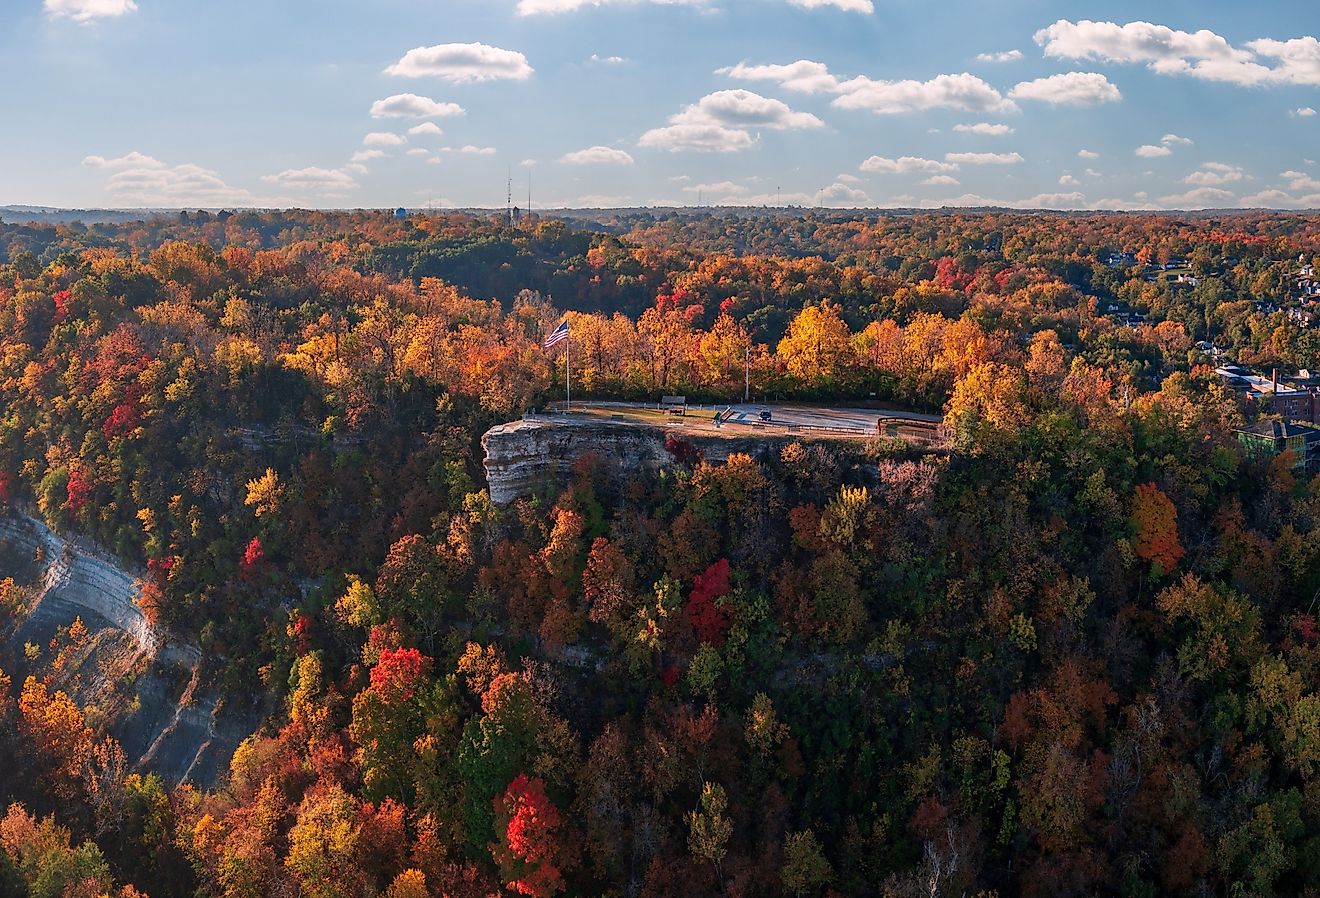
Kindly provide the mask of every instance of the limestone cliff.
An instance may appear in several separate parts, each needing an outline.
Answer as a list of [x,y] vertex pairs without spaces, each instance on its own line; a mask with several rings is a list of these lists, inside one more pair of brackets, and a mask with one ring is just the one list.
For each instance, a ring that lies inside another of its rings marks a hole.
[[[32,602],[8,632],[0,631],[0,664],[18,680],[30,673],[42,674],[52,637],[79,617],[89,632],[87,640],[56,676],[56,686],[70,693],[123,744],[127,756],[138,768],[156,772],[170,785],[187,780],[208,786],[226,769],[234,748],[261,722],[258,708],[223,703],[201,683],[201,653],[196,646],[171,641],[149,624],[137,606],[138,576],[92,546],[63,539],[34,518],[14,513],[0,517],[0,577],[12,577],[33,592]],[[25,645],[40,651],[29,658]]]
[[[675,463],[675,457],[664,448],[667,435],[694,446],[706,461],[720,463],[736,452],[759,458],[778,452],[786,444],[804,439],[797,435],[769,432],[720,432],[677,424],[662,426],[611,420],[597,417],[578,420],[530,417],[492,428],[482,438],[489,491],[494,505],[505,505],[518,498],[533,495],[565,482],[575,461],[590,454],[601,459],[609,469],[625,476],[630,472],[652,471]],[[846,441],[847,445],[860,445],[859,441]],[[837,445],[846,443],[836,439],[830,442]]]

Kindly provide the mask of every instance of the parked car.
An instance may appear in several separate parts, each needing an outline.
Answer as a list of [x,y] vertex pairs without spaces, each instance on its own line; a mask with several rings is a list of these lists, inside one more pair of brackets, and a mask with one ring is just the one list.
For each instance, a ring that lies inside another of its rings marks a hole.
[[770,422],[772,419],[772,412],[767,409],[759,411],[759,419],[763,422]]

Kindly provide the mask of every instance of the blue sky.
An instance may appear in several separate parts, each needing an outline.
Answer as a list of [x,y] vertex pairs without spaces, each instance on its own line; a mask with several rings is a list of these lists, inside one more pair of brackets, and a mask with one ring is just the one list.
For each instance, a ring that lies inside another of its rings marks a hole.
[[525,205],[529,177],[535,206],[766,204],[877,206],[987,204],[1075,208],[1320,207],[1320,24],[1309,1],[1250,4],[917,0],[76,0],[7,0],[0,9],[0,48],[11,75],[0,101],[0,202],[67,206],[502,206],[510,168],[516,204]]

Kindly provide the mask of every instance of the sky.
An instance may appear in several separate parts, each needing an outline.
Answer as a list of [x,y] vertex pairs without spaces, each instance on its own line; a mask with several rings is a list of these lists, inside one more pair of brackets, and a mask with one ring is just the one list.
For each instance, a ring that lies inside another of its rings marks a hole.
[[533,208],[728,205],[887,207],[979,205],[1066,209],[1320,208],[1320,22],[1310,0],[1248,3],[997,0],[146,0],[4,0],[0,5],[0,55],[11,75],[0,97],[0,203],[75,207],[504,207],[511,177],[514,205]]

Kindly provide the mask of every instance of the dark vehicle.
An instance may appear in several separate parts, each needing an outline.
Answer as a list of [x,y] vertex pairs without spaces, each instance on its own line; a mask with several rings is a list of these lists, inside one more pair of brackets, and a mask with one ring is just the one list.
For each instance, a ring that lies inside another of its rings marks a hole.
[[772,412],[769,410],[763,410],[759,412],[759,419],[763,422],[770,422],[772,419]]

